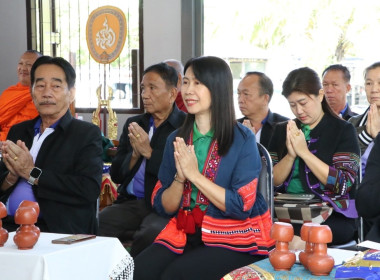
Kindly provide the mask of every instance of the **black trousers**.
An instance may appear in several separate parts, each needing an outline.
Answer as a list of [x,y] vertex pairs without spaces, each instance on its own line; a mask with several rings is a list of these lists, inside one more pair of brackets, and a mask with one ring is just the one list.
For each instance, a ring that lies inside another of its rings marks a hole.
[[139,228],[136,232],[133,237],[133,242],[131,247],[130,254],[133,258],[146,248],[153,243],[156,237],[167,224],[170,218],[161,217],[157,213],[153,212],[144,218]]
[[126,200],[120,203],[115,203],[111,205],[104,208],[99,214],[99,234],[97,235],[104,236],[122,238],[125,233],[129,231],[134,231],[138,230],[144,218],[151,212],[146,206],[144,198],[139,200]]
[[[356,239],[358,232],[358,223],[357,219],[348,218],[341,214],[337,212],[333,211],[332,213],[323,224],[329,226],[331,230],[333,235],[333,242],[327,245],[337,245],[344,244]],[[294,228],[294,234],[300,236],[300,230],[303,224],[292,224]]]
[[156,279],[169,280],[219,280],[225,275],[233,270],[263,259],[265,256],[252,255],[234,251],[223,248],[205,246],[200,239],[200,232],[194,236],[188,235],[188,241],[183,254],[181,255],[174,253],[164,246],[159,244],[153,244],[140,253],[135,259],[134,280],[152,280]]
[[133,258],[147,247],[152,244],[155,238],[166,225],[168,223],[169,219],[160,216],[146,207],[145,200],[143,199],[137,200],[130,199],[119,203],[115,203],[103,209],[99,214],[99,235],[101,236],[118,237],[122,243],[128,240],[133,240],[130,253]]

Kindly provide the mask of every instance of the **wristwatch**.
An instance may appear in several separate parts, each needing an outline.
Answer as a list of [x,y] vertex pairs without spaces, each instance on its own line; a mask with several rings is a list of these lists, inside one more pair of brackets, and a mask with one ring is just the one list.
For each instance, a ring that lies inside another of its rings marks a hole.
[[36,181],[36,179],[37,181],[42,173],[42,170],[40,168],[36,167],[34,167],[31,171],[29,175],[28,183],[31,185],[34,185]]

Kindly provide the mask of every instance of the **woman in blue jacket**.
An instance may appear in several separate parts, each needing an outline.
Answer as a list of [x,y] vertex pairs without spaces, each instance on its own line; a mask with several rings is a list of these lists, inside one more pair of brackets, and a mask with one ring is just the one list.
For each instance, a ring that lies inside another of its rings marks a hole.
[[159,214],[171,217],[170,222],[157,237],[154,243],[135,258],[135,279],[219,279],[230,271],[262,259],[273,248],[274,240],[270,239],[270,229],[272,224],[270,213],[263,197],[257,190],[258,177],[261,167],[259,154],[253,133],[235,120],[233,101],[233,87],[231,70],[224,60],[216,57],[200,57],[189,60],[185,67],[185,74],[181,91],[188,113],[183,126],[168,137],[159,174],[159,179],[152,196],[152,204]]

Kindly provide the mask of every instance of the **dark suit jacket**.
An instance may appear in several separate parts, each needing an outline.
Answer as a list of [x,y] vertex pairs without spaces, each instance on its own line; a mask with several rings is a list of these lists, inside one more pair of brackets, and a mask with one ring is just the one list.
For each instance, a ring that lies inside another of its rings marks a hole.
[[371,151],[367,162],[365,171],[365,175],[357,191],[356,198],[356,207],[360,216],[364,217],[365,224],[369,227],[365,229],[365,239],[377,242],[380,242],[380,206],[379,208],[380,191],[380,133],[375,139],[375,143]]
[[[74,119],[68,111],[61,119],[54,132],[45,139],[40,149],[34,165],[42,170],[37,186],[33,186],[33,192],[39,204],[42,216],[50,232],[75,234],[80,233],[93,234],[97,232],[97,221],[96,217],[97,203],[100,191],[103,164],[102,159],[102,142],[100,128],[90,123]],[[23,122],[12,127],[7,137],[14,142],[20,139],[25,142],[26,146],[30,149],[34,138],[34,125],[38,118]],[[0,163],[0,183],[3,181],[8,172],[4,163]],[[2,202],[6,202],[15,186],[0,194]]]
[[[261,131],[260,143],[267,149],[268,149],[269,142],[276,124],[277,123],[284,121],[289,120],[288,118],[283,116],[276,113],[272,113],[269,109],[267,119],[262,128]],[[242,118],[237,120],[241,123],[243,122],[245,118]]]
[[[113,182],[120,184],[118,191],[119,195],[116,203],[123,201],[128,197],[126,190],[126,188],[138,170],[143,160],[142,156],[130,171],[129,166],[133,150],[129,140],[128,133],[129,135],[128,127],[131,122],[135,122],[148,133],[150,128],[149,125],[151,114],[145,113],[145,114],[134,116],[128,119],[124,125],[122,135],[121,135],[116,155],[112,162],[110,173]],[[150,200],[153,190],[158,179],[157,178],[165,146],[166,140],[169,134],[181,126],[185,118],[186,114],[178,109],[176,105],[174,104],[173,110],[169,116],[156,130],[150,142],[151,147],[153,151],[150,159],[146,161],[145,178],[145,199],[147,207],[150,209],[152,208]]]
[[348,121],[351,117],[358,115],[357,113],[351,111],[350,107],[348,105],[347,108],[343,115],[342,116],[343,119]]

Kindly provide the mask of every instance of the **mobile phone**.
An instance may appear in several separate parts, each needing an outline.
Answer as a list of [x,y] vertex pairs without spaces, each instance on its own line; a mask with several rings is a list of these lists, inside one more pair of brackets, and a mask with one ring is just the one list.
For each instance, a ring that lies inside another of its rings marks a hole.
[[97,236],[96,235],[82,234],[75,234],[73,235],[72,235],[56,239],[52,240],[52,243],[55,244],[71,244],[79,242],[86,240],[93,239]]

